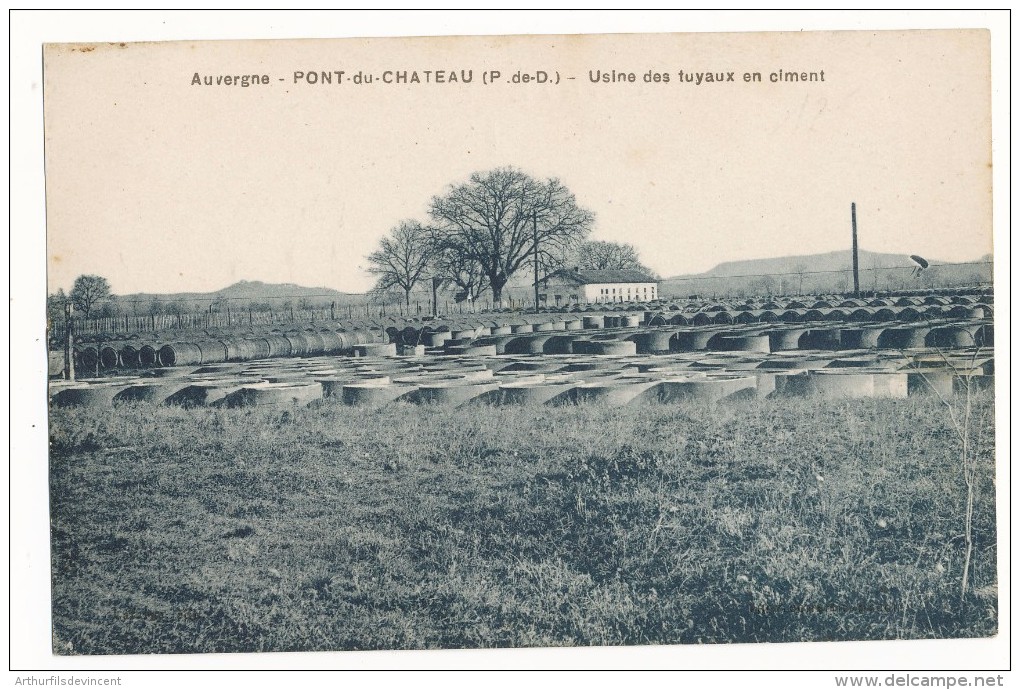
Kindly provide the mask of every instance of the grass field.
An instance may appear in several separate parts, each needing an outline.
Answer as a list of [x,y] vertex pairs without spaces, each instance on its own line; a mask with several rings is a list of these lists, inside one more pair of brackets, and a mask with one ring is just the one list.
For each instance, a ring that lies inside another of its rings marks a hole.
[[454,409],[396,404],[373,411],[328,403],[315,408],[211,410],[123,406],[114,411],[55,409],[50,417],[54,651],[62,654],[143,653],[549,646],[961,637],[995,635],[997,618],[992,396],[983,392],[974,400],[971,444],[977,464],[971,589],[961,598],[965,495],[959,438],[939,400],[744,400],[722,405]]

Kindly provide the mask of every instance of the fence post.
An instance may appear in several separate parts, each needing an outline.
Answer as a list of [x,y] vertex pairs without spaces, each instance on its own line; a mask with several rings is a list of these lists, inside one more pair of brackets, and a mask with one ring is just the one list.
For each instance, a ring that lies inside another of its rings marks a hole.
[[65,305],[65,316],[66,334],[64,348],[64,375],[66,380],[71,381],[75,381],[75,376],[73,356],[73,305],[69,300]]

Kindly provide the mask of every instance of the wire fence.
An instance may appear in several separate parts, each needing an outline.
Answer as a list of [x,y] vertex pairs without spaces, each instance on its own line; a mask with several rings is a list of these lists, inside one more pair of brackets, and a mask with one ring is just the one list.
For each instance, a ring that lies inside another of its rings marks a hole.
[[[402,295],[342,304],[331,294],[300,294],[257,298],[243,297],[196,297],[179,300],[109,300],[94,307],[100,316],[76,315],[73,320],[74,332],[81,335],[127,334],[196,329],[281,326],[289,324],[365,320],[394,317],[426,319],[433,315],[444,316],[500,311],[525,312],[536,310],[534,288],[528,285],[505,287],[498,302],[484,296],[473,300],[433,299],[430,292],[413,291],[409,304]],[[680,276],[659,281],[659,301],[673,299],[715,299],[849,293],[853,287],[851,269],[811,270],[804,269],[778,273]],[[994,266],[990,260],[949,264],[935,264],[920,272],[917,266],[871,266],[859,270],[859,290],[865,293],[962,287],[984,287],[992,284]],[[537,308],[619,304],[624,297],[588,299],[579,294],[567,294],[558,300],[551,297],[539,301]],[[160,313],[144,313],[157,305]],[[63,321],[62,314],[51,317],[52,321]],[[328,300],[328,303],[313,304],[315,300]]]

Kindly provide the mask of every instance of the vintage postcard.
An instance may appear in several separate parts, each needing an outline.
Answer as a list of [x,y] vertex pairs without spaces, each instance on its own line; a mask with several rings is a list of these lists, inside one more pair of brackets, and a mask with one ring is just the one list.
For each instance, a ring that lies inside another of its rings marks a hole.
[[996,510],[991,55],[987,30],[920,30],[473,36],[293,40],[49,43],[44,50],[52,652],[58,656],[673,646],[694,653],[729,643],[880,643],[993,637],[1001,633]]

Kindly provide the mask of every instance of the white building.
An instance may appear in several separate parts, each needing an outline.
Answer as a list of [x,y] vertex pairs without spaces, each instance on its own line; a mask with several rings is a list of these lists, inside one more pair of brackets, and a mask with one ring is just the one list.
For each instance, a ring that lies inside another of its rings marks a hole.
[[556,306],[575,303],[598,303],[644,301],[658,299],[658,281],[640,271],[634,270],[593,270],[563,269],[550,274],[539,283],[539,301],[549,306]]

